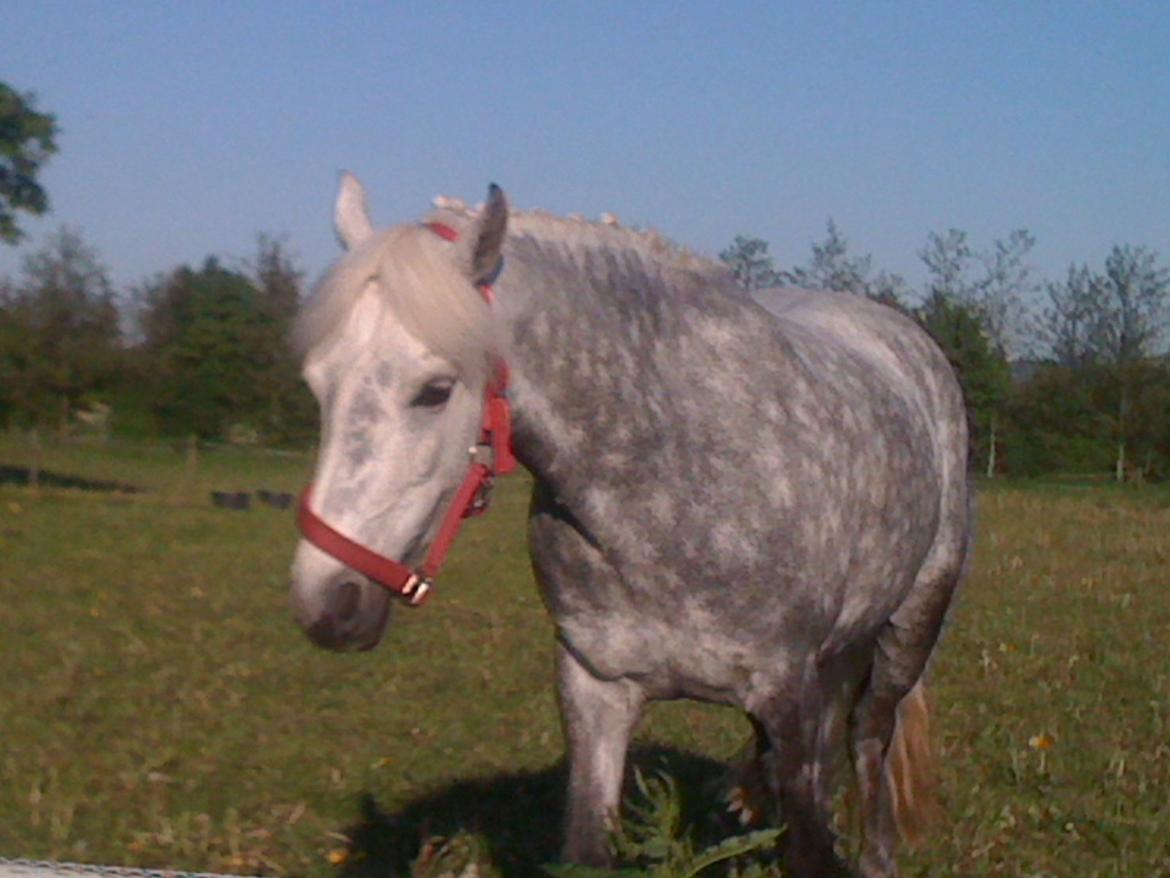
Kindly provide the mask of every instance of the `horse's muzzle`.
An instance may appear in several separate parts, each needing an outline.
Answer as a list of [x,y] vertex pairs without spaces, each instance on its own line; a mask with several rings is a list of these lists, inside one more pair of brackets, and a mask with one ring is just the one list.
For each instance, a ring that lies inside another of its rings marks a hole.
[[390,593],[361,575],[338,565],[324,577],[310,577],[295,564],[290,600],[296,619],[311,641],[322,648],[343,652],[370,650],[379,643],[387,626],[390,610]]

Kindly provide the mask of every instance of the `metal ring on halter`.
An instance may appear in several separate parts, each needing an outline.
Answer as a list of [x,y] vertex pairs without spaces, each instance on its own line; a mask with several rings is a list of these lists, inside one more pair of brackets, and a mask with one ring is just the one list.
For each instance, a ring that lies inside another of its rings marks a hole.
[[478,444],[469,447],[469,456],[472,464],[480,464],[488,468],[489,471],[495,472],[495,449],[489,444]]
[[414,571],[402,586],[401,594],[411,606],[418,606],[425,600],[431,590],[432,584],[430,580]]

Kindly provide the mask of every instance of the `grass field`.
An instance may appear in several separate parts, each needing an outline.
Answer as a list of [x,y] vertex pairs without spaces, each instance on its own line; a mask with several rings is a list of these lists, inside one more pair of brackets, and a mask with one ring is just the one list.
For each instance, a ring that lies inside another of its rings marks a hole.
[[[142,484],[152,491],[136,496],[0,487],[0,855],[298,876],[401,874],[414,861],[416,874],[440,874],[446,860],[477,858],[483,871],[528,875],[556,854],[561,790],[561,743],[551,676],[551,629],[531,581],[522,539],[527,483],[520,475],[503,483],[491,516],[468,525],[426,610],[399,610],[384,644],[371,654],[337,656],[313,649],[293,625],[285,607],[286,573],[295,538],[290,513],[263,508],[237,513],[211,508],[208,490],[296,490],[308,471],[309,457],[232,450],[204,451],[191,463],[179,447],[100,445],[43,448],[44,468]],[[982,491],[977,559],[933,674],[947,819],[929,845],[904,859],[908,875],[1170,876],[1170,675],[1170,492],[998,484]],[[715,790],[725,765],[747,739],[747,723],[731,712],[682,703],[655,707],[639,732],[638,766],[677,777],[695,834],[707,838],[727,830]],[[0,463],[22,464],[30,451],[20,437],[0,437]]]

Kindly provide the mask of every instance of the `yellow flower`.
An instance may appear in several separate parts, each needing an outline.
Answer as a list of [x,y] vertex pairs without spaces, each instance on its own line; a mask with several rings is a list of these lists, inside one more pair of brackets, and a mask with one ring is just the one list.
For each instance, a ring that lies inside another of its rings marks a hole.
[[349,858],[349,854],[348,850],[342,848],[338,848],[329,851],[327,855],[327,859],[329,863],[335,866],[340,866],[347,862]]
[[1028,742],[1028,746],[1033,749],[1042,751],[1050,749],[1055,744],[1055,739],[1046,733],[1042,732],[1029,738]]

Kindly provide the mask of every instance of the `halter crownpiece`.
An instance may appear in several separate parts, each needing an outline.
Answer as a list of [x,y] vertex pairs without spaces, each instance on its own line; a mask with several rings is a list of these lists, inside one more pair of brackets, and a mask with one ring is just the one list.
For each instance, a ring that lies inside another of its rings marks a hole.
[[[511,411],[507,393],[509,374],[505,361],[499,359],[495,376],[485,386],[483,418],[479,442],[469,450],[470,467],[456,493],[422,565],[416,569],[382,555],[340,533],[311,510],[312,484],[305,488],[298,505],[297,525],[303,537],[318,548],[380,585],[398,594],[411,606],[419,606],[428,598],[439,570],[457,535],[463,519],[487,512],[495,477],[513,472],[517,464],[513,451]],[[502,271],[502,256],[494,270],[475,283],[489,305],[494,303],[493,283]],[[460,237],[458,231],[444,223],[430,222],[424,226],[446,240],[456,242]]]

